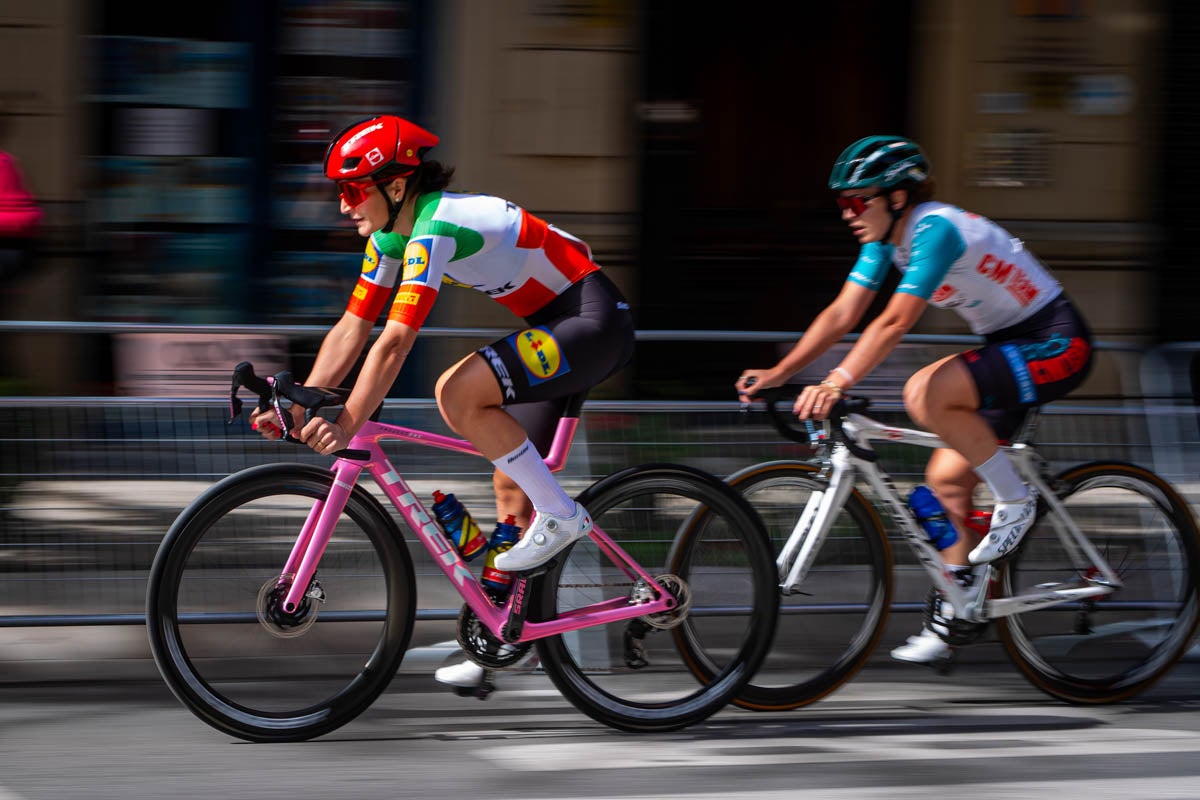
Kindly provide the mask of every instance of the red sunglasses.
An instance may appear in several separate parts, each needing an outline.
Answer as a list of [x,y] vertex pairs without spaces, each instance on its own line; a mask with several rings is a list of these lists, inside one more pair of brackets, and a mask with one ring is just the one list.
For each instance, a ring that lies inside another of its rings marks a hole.
[[883,195],[883,192],[879,192],[871,195],[861,195],[839,196],[835,199],[840,210],[845,210],[849,209],[853,216],[857,217],[862,215],[866,210],[870,201]]
[[374,187],[389,183],[394,180],[396,176],[379,181],[368,179],[336,181],[337,195],[351,208],[359,206],[368,199],[370,190]]

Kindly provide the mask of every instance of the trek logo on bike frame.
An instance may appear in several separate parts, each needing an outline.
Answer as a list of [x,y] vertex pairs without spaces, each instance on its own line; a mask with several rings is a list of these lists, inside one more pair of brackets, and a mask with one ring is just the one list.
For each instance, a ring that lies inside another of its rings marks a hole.
[[413,529],[427,541],[431,550],[445,565],[453,567],[452,579],[461,586],[474,581],[474,575],[465,565],[461,558],[438,526],[432,521],[421,507],[411,491],[397,497],[404,511],[411,519]]

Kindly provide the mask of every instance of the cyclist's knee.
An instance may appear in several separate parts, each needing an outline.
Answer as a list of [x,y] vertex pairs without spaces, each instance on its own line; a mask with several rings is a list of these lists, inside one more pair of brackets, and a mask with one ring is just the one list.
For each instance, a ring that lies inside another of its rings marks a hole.
[[925,370],[921,370],[909,378],[904,385],[902,397],[906,411],[915,424],[921,427],[928,427],[930,417],[928,403],[929,373]]

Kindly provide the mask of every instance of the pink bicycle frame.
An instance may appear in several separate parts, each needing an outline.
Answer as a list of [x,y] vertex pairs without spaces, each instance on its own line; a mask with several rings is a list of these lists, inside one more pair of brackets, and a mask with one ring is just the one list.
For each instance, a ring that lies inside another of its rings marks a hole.
[[[335,475],[328,498],[314,503],[281,574],[294,576],[282,607],[290,613],[298,607],[310,583],[347,500],[364,468],[369,472],[470,608],[498,638],[515,603],[525,604],[527,582],[516,575],[512,592],[504,605],[497,607],[435,520],[386,457],[380,446],[381,441],[400,439],[440,449],[483,456],[469,441],[373,421],[366,423],[347,448],[368,451],[371,459],[364,461],[339,458],[332,467]],[[641,579],[658,593],[654,600],[632,605],[628,598],[617,598],[566,611],[547,621],[525,623],[518,641],[529,641],[598,625],[666,611],[676,606],[675,597],[658,590],[658,584],[646,571],[596,525],[589,536],[612,563],[633,580]],[[543,460],[553,473],[563,468],[578,426],[579,418],[565,417],[560,420],[548,456]]]

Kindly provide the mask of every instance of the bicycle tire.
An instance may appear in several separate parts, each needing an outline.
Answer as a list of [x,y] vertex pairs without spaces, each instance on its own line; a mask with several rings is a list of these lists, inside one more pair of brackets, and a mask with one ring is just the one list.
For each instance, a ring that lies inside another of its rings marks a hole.
[[[1191,646],[1200,616],[1197,576],[1200,572],[1200,533],[1188,504],[1166,481],[1146,469],[1122,462],[1095,462],[1075,467],[1060,474],[1051,484],[1081,530],[1120,577],[1124,586],[1111,595],[1093,601],[1042,609],[996,619],[999,637],[1010,659],[1035,687],[1056,698],[1076,704],[1112,704],[1141,693],[1161,679]],[[1048,506],[1041,502],[1037,521],[999,575],[1003,596],[1019,594],[1024,588],[1062,579],[1075,570],[1069,564],[1048,515]]]
[[[771,652],[757,674],[733,701],[739,707],[756,711],[789,711],[814,703],[848,683],[869,660],[885,630],[894,591],[894,554],[884,526],[874,506],[855,488],[848,496],[798,594],[781,598],[780,620]],[[816,478],[820,468],[804,461],[772,461],[748,467],[726,478],[728,484],[746,497],[764,522],[776,553],[782,550],[810,494],[827,486]],[[710,669],[702,653],[695,652],[693,661]]]
[[[542,666],[562,695],[584,714],[610,727],[638,733],[677,730],[704,720],[727,705],[753,675],[770,647],[779,608],[773,561],[765,530],[748,502],[716,477],[688,467],[668,464],[647,464],[619,472],[593,484],[578,497],[602,530],[649,571],[657,565],[684,580],[691,603],[689,613],[654,621],[691,629],[690,636],[703,636],[720,645],[725,658],[711,675],[701,677],[687,665],[673,638],[642,630],[647,665],[637,666],[628,657],[627,638],[644,618],[549,637],[537,643]],[[537,613],[544,619],[592,602],[630,597],[629,578],[604,557],[591,539],[581,539],[540,580]],[[688,552],[676,553],[671,549],[680,527],[700,524],[710,538],[693,537]]]
[[302,616],[280,620],[268,611],[270,592],[312,504],[327,497],[334,477],[330,471],[307,465],[275,464],[249,468],[225,478],[197,497],[177,518],[157,550],[148,579],[146,623],[153,659],[172,693],[202,721],[223,732],[253,742],[303,741],[329,733],[360,715],[388,686],[406,651],[417,611],[413,563],[399,530],[380,505],[361,485],[353,490],[322,558],[318,575],[327,599],[322,607],[307,598]]

